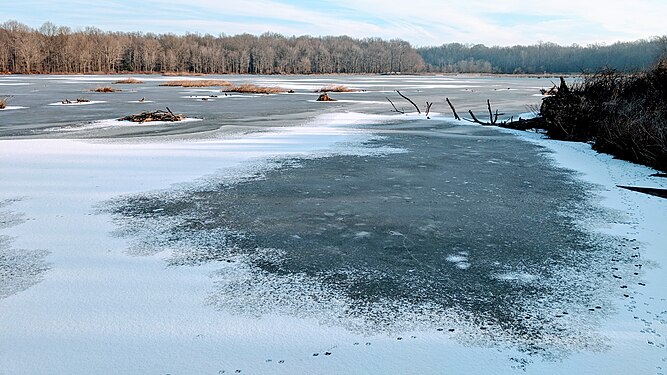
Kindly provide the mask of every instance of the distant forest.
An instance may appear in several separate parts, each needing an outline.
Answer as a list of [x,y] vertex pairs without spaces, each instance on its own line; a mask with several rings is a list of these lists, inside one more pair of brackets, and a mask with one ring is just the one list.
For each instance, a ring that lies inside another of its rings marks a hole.
[[419,52],[430,70],[438,72],[520,73],[582,73],[595,71],[606,68],[622,71],[636,71],[650,67],[657,63],[660,58],[667,57],[667,36],[631,42],[620,42],[609,45],[565,46],[547,42],[529,46],[489,47],[482,45],[466,45],[458,43],[447,44],[437,47],[419,48]]
[[36,30],[16,21],[8,21],[0,24],[0,72],[15,73],[110,73],[132,72],[151,73],[183,72],[211,74],[302,74],[325,73],[424,73],[429,72],[488,73],[580,73],[606,67],[624,71],[633,71],[652,65],[662,56],[667,56],[667,36],[609,45],[561,46],[551,43],[542,43],[530,46],[492,47],[454,43],[437,47],[415,48],[405,41],[396,39],[386,40],[375,38],[357,39],[345,36],[314,37],[310,36],[289,37],[268,32],[259,36],[247,34],[229,36],[222,34],[218,36],[194,34],[185,35],[117,32],[106,32],[91,26],[79,31],[47,22]]

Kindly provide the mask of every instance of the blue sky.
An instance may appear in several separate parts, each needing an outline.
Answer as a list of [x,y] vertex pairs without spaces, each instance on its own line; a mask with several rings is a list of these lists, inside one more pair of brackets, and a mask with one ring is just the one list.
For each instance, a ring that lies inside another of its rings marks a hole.
[[110,31],[133,31],[182,34],[186,32],[218,34],[261,33],[269,31],[289,35],[348,35],[361,38],[366,37],[398,38],[406,40],[417,46],[436,45],[453,42],[499,45],[530,44],[549,41],[561,44],[611,43],[667,34],[664,18],[667,14],[667,0],[608,0],[604,1],[562,0],[541,1],[537,0],[468,0],[462,1],[438,0],[339,0],[329,1],[265,0],[243,1],[219,0],[119,0],[101,1],[79,0],[20,0],[3,3],[0,22],[13,19],[35,28],[48,21],[75,29],[91,26]]

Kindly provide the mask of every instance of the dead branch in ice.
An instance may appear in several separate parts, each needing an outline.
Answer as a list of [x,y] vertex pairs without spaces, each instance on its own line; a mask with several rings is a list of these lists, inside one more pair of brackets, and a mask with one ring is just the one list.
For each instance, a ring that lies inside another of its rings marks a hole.
[[420,113],[421,115],[421,111],[417,105],[410,99],[406,96],[402,94],[399,90],[396,90],[397,93],[403,98],[412,104],[416,109],[419,115]]
[[387,96],[386,98],[390,103],[395,111],[398,113],[404,114],[405,112],[401,110],[397,109],[397,108],[391,100]]

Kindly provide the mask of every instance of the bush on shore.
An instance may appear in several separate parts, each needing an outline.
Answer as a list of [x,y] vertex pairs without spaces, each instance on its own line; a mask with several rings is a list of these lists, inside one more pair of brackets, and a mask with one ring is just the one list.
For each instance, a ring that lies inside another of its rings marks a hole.
[[595,150],[611,154],[622,159],[650,166],[659,170],[667,171],[667,59],[663,59],[653,69],[633,74],[626,74],[611,70],[607,70],[585,77],[579,82],[568,88],[562,79],[561,86],[556,94],[543,100],[540,111],[548,137],[558,139],[591,142]]

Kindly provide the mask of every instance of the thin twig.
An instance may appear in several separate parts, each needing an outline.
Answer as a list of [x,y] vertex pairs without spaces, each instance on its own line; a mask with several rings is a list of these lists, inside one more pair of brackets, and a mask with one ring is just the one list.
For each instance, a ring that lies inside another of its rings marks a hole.
[[489,124],[494,124],[495,122],[493,117],[493,113],[491,108],[490,101],[491,100],[487,99],[487,106],[489,114]]
[[406,112],[398,110],[392,101],[387,97],[386,98],[390,103],[396,112],[403,114]]

